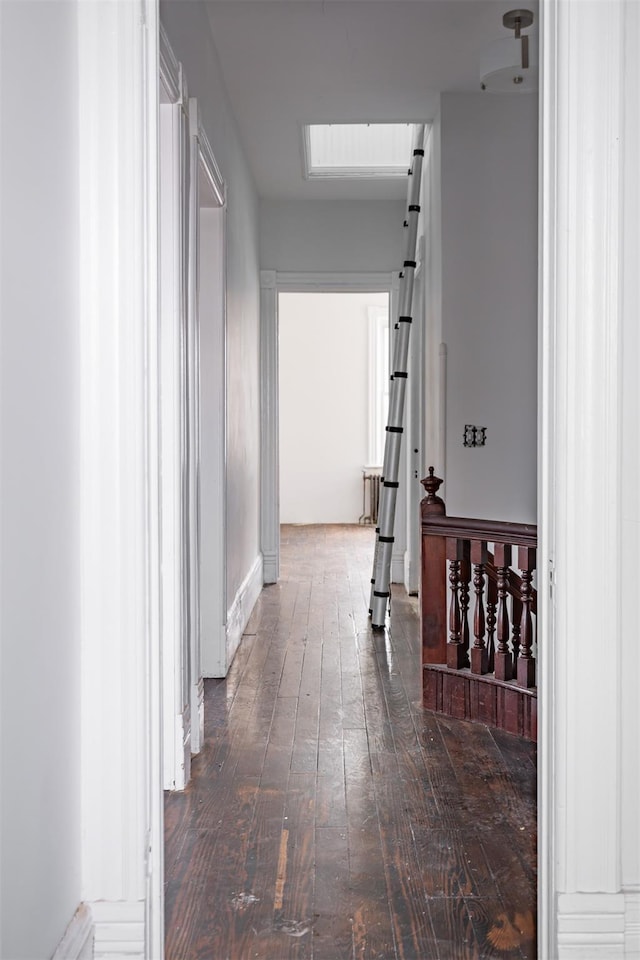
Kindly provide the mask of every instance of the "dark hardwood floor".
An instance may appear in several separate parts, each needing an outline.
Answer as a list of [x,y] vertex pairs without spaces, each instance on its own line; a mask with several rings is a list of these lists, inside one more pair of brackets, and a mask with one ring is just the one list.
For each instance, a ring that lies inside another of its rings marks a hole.
[[449,960],[534,957],[536,868],[535,744],[487,728],[423,711],[416,600],[394,587],[390,632],[371,632],[367,613],[374,533],[370,527],[283,527],[281,581],[264,589],[226,681],[207,681],[205,712],[206,744],[192,764],[193,778],[186,791],[166,797],[166,960],[230,960],[308,958],[314,960]]

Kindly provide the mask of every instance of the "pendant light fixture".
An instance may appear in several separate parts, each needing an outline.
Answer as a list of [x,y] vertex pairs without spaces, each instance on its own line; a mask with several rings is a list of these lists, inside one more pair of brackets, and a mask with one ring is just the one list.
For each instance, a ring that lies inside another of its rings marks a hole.
[[515,9],[503,14],[503,24],[506,29],[514,31],[514,37],[504,37],[491,43],[482,54],[480,61],[481,89],[492,93],[531,92],[537,90],[538,62],[538,50],[537,35],[522,32],[533,25],[534,19],[532,11],[525,9]]

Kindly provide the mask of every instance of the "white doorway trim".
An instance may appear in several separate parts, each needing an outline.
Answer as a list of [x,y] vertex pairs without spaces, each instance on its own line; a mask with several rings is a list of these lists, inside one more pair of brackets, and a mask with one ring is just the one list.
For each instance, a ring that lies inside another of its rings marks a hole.
[[[540,10],[541,50],[539,106],[539,218],[538,355],[538,562],[540,582],[551,586],[554,573],[555,533],[554,480],[555,417],[554,377],[555,373],[555,312],[556,306],[554,206],[557,190],[556,145],[557,110],[556,35],[557,8],[543,3]],[[538,665],[539,729],[537,818],[538,828],[538,949],[540,956],[553,957],[557,950],[555,874],[554,770],[556,762],[554,735],[555,673],[550,649],[555,642],[554,605],[544,588],[539,593],[539,636]]]
[[80,298],[82,323],[79,329],[81,482],[80,526],[81,574],[81,896],[92,907],[96,954],[105,957],[160,958],[163,954],[163,837],[160,571],[160,489],[157,170],[158,150],[158,6],[156,0],[141,0],[135,3],[78,3],[79,158],[80,222]]
[[[199,115],[197,100],[188,96],[185,73],[175,57],[164,29],[160,26],[160,142],[161,372],[160,399],[162,434],[162,581],[164,737],[164,789],[183,789],[190,778],[191,755],[201,748],[204,713],[204,676],[224,676],[226,667],[225,606],[226,502],[225,489],[226,351],[225,186]],[[206,305],[207,369],[202,381],[200,343],[200,260],[203,254],[201,207],[217,216],[215,253],[207,264],[206,287],[211,301]],[[204,388],[207,402],[205,502],[207,579],[205,640],[203,644],[202,582],[201,393]]]
[[[261,330],[260,334],[261,382],[261,547],[263,558],[264,580],[266,584],[277,582],[279,571],[280,525],[279,494],[278,353],[278,296],[280,292],[387,292],[389,296],[390,327],[397,315],[399,284],[398,274],[394,272],[357,273],[291,272],[262,270],[260,275],[261,293]],[[396,539],[392,561],[392,581],[404,583],[405,578],[405,553],[407,548],[406,525],[406,483],[401,484],[396,515]],[[406,463],[403,455],[400,474],[406,477]],[[419,388],[419,381],[415,381],[414,389]]]
[[[199,265],[201,245],[200,224],[200,174],[204,176],[207,190],[213,198],[212,205],[222,208],[225,203],[225,186],[200,117],[197,99],[189,98],[189,222],[188,245],[188,306],[186,335],[185,380],[187,407],[187,512],[188,567],[186,587],[189,614],[191,737],[192,754],[200,751],[204,737],[204,681],[202,652],[201,567],[202,547],[201,476],[201,365],[199,299]],[[220,446],[218,461],[222,476],[215,477],[221,487],[218,499],[224,531],[224,488],[225,434],[223,417],[218,439]],[[216,538],[214,567],[222,573],[224,569],[225,535]],[[224,349],[221,368],[217,371],[217,399],[224,412],[225,406]],[[214,585],[220,610],[224,609],[224,576]],[[224,270],[220,269],[220,283],[224,284]],[[217,635],[216,646],[222,641]]]
[[160,355],[161,365],[160,400],[162,467],[162,589],[161,602],[162,624],[163,718],[164,733],[163,762],[164,789],[183,789],[189,780],[191,755],[190,654],[187,642],[187,624],[184,577],[186,546],[183,504],[185,479],[184,456],[186,420],[182,347],[187,317],[188,240],[188,97],[183,73],[174,56],[162,26],[160,32],[160,70],[161,84],[159,160],[160,182]]
[[277,285],[275,271],[260,271],[260,334],[259,338],[260,360],[260,440],[261,444],[260,459],[260,544],[263,560],[263,580],[265,584],[277,583],[279,576],[280,533],[279,476],[279,403]]
[[198,112],[196,102],[191,100],[191,113],[196,119],[193,145],[199,167],[197,207],[196,280],[196,297],[198,345],[200,481],[199,486],[200,576],[200,673],[203,678],[226,676],[229,664],[226,630],[226,552],[227,548],[226,495],[226,382],[226,187]]
[[585,4],[552,0],[540,5],[542,33],[541,139],[540,356],[539,594],[542,642],[540,647],[539,952],[545,958],[638,957],[637,886],[624,888],[623,848],[637,833],[637,797],[632,812],[621,788],[630,786],[638,766],[637,739],[630,750],[627,735],[638,691],[626,685],[633,664],[624,658],[624,616],[635,615],[633,600],[622,592],[623,572],[635,562],[636,529],[633,533],[634,556],[625,556],[622,476],[631,468],[623,463],[622,429],[626,402],[632,418],[638,407],[637,386],[622,381],[625,332],[637,326],[638,189],[637,173],[639,134],[637,45],[640,33],[637,3],[617,0]]
[[159,97],[161,102],[172,103],[179,103],[184,97],[181,66],[175,57],[165,30],[162,24],[159,24],[159,49],[158,54],[160,85]]

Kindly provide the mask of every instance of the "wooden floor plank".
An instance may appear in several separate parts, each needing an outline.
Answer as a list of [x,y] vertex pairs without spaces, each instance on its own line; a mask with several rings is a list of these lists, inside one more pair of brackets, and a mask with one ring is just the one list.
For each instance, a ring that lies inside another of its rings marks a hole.
[[346,827],[320,827],[316,826],[316,842],[314,913],[315,918],[313,948],[313,960],[351,960],[353,953],[350,882]]
[[535,955],[536,836],[536,746],[502,732],[429,713],[422,706],[418,604],[394,584],[391,619],[385,631],[372,631],[367,617],[374,532],[370,528],[337,526],[282,528],[280,583],[264,588],[226,680],[205,682],[205,745],[192,764],[193,778],[186,791],[166,795],[166,960],[473,960],[531,960]]

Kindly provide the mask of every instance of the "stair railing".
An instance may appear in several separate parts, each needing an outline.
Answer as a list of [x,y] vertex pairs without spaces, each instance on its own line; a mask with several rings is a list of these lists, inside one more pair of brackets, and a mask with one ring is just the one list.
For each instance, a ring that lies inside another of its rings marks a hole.
[[445,502],[436,494],[443,481],[430,468],[428,477],[422,481],[428,494],[421,502],[422,547],[421,620],[423,665],[441,664],[454,671],[467,671],[471,674],[528,689],[536,688],[536,650],[537,592],[533,584],[536,565],[537,529],[535,525],[446,516]]

